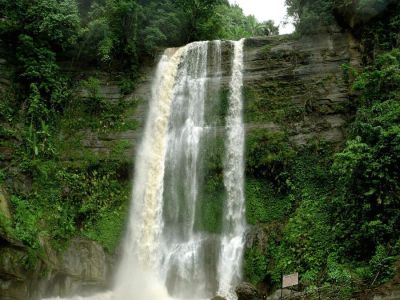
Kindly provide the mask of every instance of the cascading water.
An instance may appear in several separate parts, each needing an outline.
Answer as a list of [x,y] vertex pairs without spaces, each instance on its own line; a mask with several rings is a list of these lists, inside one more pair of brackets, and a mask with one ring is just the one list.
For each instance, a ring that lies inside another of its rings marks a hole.
[[168,151],[165,165],[166,171],[164,182],[164,219],[165,225],[162,240],[162,256],[163,260],[161,268],[162,273],[171,294],[186,299],[192,295],[204,295],[207,276],[204,266],[204,243],[206,239],[201,233],[195,232],[196,208],[198,197],[200,171],[199,169],[200,161],[199,154],[205,127],[204,120],[204,109],[206,92],[207,74],[208,42],[197,42],[188,45],[177,79],[168,135]]
[[244,39],[234,43],[234,55],[230,88],[228,115],[226,119],[226,149],[224,173],[224,183],[227,193],[227,199],[225,205],[224,221],[223,223],[224,229],[221,241],[221,248],[218,269],[220,276],[218,294],[226,297],[229,299],[235,298],[233,288],[238,283],[241,277],[241,265],[244,242],[245,224],[244,172],[244,130],[242,114],[242,97],[243,75],[243,47]]
[[113,291],[85,298],[77,297],[71,299],[116,300],[132,300],[207,299],[217,294],[230,300],[236,298],[232,290],[240,279],[245,226],[244,213],[244,161],[244,133],[242,115],[243,41],[233,43],[234,51],[225,130],[225,158],[223,164],[223,184],[225,192],[220,232],[210,232],[203,229],[202,222],[205,217],[202,207],[204,190],[203,185],[207,180],[204,168],[208,158],[206,148],[207,142],[223,138],[212,115],[213,107],[218,105],[222,74],[221,64],[223,43],[231,47],[232,43],[218,41],[208,42],[196,42],[179,49],[168,49],[159,62],[152,90],[152,98],[142,142],[137,153],[132,201],[127,232],[120,266],[116,275]]

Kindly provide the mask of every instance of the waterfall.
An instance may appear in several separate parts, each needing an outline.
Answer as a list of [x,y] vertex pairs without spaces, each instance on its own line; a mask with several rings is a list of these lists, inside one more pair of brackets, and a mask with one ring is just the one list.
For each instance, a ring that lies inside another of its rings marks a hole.
[[235,298],[233,288],[239,281],[241,277],[241,265],[244,242],[245,222],[244,174],[244,130],[242,114],[242,97],[243,75],[243,47],[244,39],[234,43],[234,55],[230,88],[228,114],[226,120],[226,139],[225,146],[226,150],[224,172],[224,182],[227,193],[227,199],[225,204],[224,219],[224,230],[221,242],[221,249],[218,269],[219,273],[219,285],[218,294],[230,299]]
[[180,70],[177,78],[168,135],[168,151],[165,165],[166,171],[164,182],[165,189],[164,196],[164,218],[165,226],[162,241],[162,254],[163,262],[161,266],[161,272],[171,294],[186,299],[194,295],[203,295],[205,291],[205,284],[207,277],[204,267],[204,247],[205,237],[200,233],[195,232],[196,209],[198,197],[200,173],[200,161],[199,154],[205,127],[204,118],[204,110],[207,80],[208,42],[196,42],[187,46],[185,57],[182,61]]
[[[231,300],[236,298],[233,289],[240,280],[245,227],[244,200],[244,130],[242,116],[243,56],[243,40],[236,42],[196,42],[177,49],[167,49],[158,64],[152,88],[152,97],[141,144],[137,150],[134,183],[132,190],[132,201],[121,261],[115,279],[114,288],[109,292],[88,297],[76,297],[71,299],[116,300],[130,300],[209,299],[217,294]],[[205,230],[202,224],[207,217],[202,209],[206,190],[202,187],[208,179],[204,171],[208,158],[207,143],[225,138],[225,157],[221,163],[223,174],[221,181],[223,200],[221,205],[220,230]],[[234,49],[225,128],[221,133],[219,115],[215,111],[219,104],[222,85],[222,49],[225,45]]]

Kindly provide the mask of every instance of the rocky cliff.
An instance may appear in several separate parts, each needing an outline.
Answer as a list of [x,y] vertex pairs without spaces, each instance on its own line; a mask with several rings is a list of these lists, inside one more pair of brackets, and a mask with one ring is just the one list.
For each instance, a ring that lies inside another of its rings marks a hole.
[[[297,145],[303,145],[313,139],[329,142],[338,143],[344,141],[346,121],[349,116],[348,111],[352,95],[349,89],[348,77],[341,65],[348,65],[356,68],[360,67],[361,62],[358,43],[350,33],[337,31],[330,34],[319,34],[307,37],[297,38],[289,35],[247,39],[245,45],[245,76],[244,90],[245,118],[247,129],[287,130],[292,142]],[[108,101],[115,101],[119,99],[126,101],[136,101],[137,106],[126,115],[126,120],[133,119],[143,125],[151,90],[152,69],[148,68],[143,74],[134,92],[126,96],[122,94],[117,82],[112,78],[116,75],[90,71],[83,73],[84,77],[95,76],[100,79],[100,93]],[[140,128],[106,133],[96,133],[85,129],[82,141],[85,147],[96,153],[109,154],[115,142],[129,142],[125,154],[129,161],[134,151],[134,147],[140,134]],[[231,47],[225,43],[223,67],[223,85],[227,85],[230,79]],[[212,58],[210,60],[209,78],[213,76]]]
[[360,58],[356,43],[350,34],[339,32],[309,36],[297,40],[289,36],[281,36],[262,39],[250,39],[246,40],[245,73],[245,118],[249,128],[258,127],[273,130],[287,130],[290,137],[290,141],[297,145],[304,145],[313,139],[335,143],[340,143],[344,140],[346,120],[348,116],[346,108],[351,100],[347,79],[341,67],[343,65],[360,66]]
[[[348,87],[348,76],[341,67],[344,63],[358,68],[360,61],[357,43],[349,33],[337,31],[330,34],[319,34],[299,39],[293,36],[278,36],[248,39],[245,43],[245,70],[244,95],[245,117],[247,133],[250,138],[253,132],[283,132],[294,147],[300,147],[312,142],[326,142],[338,146],[344,141],[352,96]],[[144,71],[133,92],[124,92],[118,79],[120,74],[111,74],[94,70],[64,67],[64,71],[72,76],[76,82],[76,101],[91,101],[97,97],[103,102],[114,105],[120,115],[118,120],[101,120],[94,124],[81,120],[77,111],[66,113],[63,122],[64,126],[59,138],[63,144],[60,159],[71,165],[79,165],[88,160],[111,160],[120,164],[119,171],[126,180],[130,178],[132,167],[132,158],[142,129],[151,89],[151,80],[153,71],[151,67]],[[97,243],[82,239],[73,239],[64,251],[58,252],[53,251],[46,241],[41,241],[44,251],[39,260],[30,265],[29,256],[29,249],[19,242],[9,239],[5,235],[0,241],[0,300],[37,298],[41,295],[70,295],[83,289],[89,291],[106,285],[107,271],[107,260],[104,251]],[[226,86],[229,81],[230,59],[232,50],[228,43],[223,43],[224,58],[222,69],[224,76],[222,84]],[[6,164],[13,154],[12,143],[19,142],[3,140],[0,145],[1,163]],[[7,197],[0,194],[0,212],[9,217],[8,201]],[[247,244],[263,242],[263,233],[256,230]],[[95,78],[95,95],[85,83],[91,78]],[[5,91],[10,82],[8,77],[2,76],[0,83]],[[6,63],[5,59],[0,59],[0,71]],[[213,68],[211,61],[209,76],[212,77]]]

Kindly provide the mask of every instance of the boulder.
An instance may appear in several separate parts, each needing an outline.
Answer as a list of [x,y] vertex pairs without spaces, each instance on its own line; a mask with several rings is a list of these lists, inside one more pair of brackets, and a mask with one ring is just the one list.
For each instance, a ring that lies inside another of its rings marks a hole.
[[240,284],[236,287],[235,291],[238,297],[238,300],[261,300],[261,298],[257,290],[252,284],[245,282]]
[[225,300],[227,299],[220,296],[216,296],[211,299],[212,300]]
[[70,276],[79,278],[86,281],[105,281],[106,277],[106,256],[101,246],[93,241],[82,239],[75,239],[71,241],[69,246],[62,256],[62,263],[63,271]]

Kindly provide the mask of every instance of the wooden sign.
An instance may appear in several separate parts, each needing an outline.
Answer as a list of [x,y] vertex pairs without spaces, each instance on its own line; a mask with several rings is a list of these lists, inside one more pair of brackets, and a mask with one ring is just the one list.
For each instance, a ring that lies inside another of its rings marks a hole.
[[299,281],[299,278],[298,273],[292,273],[294,274],[284,275],[283,274],[282,281],[282,288],[290,287],[293,286],[298,285]]

